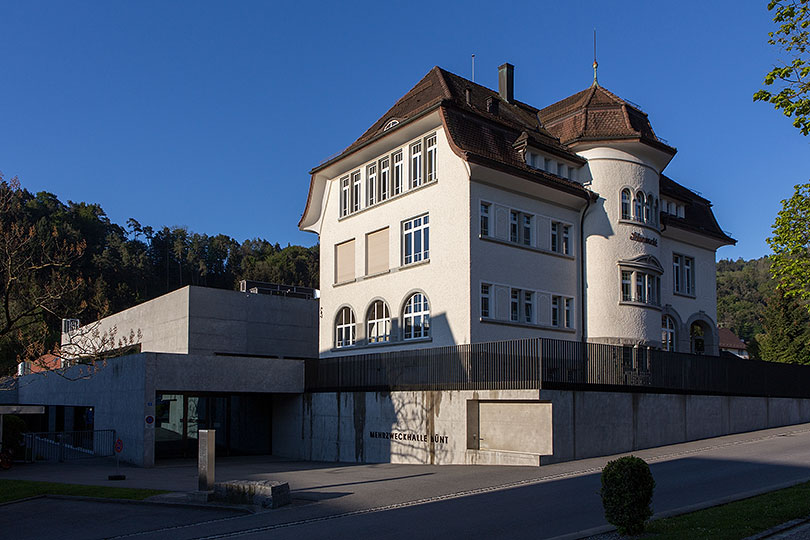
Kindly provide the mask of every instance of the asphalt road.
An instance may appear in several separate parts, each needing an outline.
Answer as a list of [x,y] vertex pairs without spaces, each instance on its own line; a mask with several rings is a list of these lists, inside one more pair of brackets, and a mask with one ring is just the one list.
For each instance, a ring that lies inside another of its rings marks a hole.
[[[418,538],[532,538],[577,537],[606,528],[599,497],[599,469],[609,458],[602,458],[536,468],[435,467],[396,465],[316,469],[309,484],[297,489],[293,481],[295,505],[249,516],[215,510],[45,499],[0,506],[0,536],[4,539],[56,537],[63,538],[108,538],[161,539],[237,538],[256,539],[379,538],[409,539]],[[810,424],[635,452],[649,462],[656,482],[654,509],[659,515],[736,498],[810,479]]]

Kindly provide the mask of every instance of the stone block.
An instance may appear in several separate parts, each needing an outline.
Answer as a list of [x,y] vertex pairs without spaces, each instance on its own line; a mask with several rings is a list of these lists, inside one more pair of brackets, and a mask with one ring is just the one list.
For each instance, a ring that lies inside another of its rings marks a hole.
[[254,481],[237,480],[226,482],[216,483],[214,487],[214,500],[237,504],[252,504],[268,508],[275,508],[290,504],[291,498],[289,486],[287,482],[274,481],[270,480]]

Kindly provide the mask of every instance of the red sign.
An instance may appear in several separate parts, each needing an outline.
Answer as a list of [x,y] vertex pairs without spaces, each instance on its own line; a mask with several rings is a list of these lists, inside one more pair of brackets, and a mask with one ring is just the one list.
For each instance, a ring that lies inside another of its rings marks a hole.
[[121,438],[117,439],[114,445],[114,449],[116,453],[121,453],[123,449],[123,442]]

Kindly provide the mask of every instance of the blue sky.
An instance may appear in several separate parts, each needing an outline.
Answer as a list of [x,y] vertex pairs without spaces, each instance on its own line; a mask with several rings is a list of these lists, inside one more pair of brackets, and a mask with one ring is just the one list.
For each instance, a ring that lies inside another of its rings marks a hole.
[[352,142],[435,64],[469,78],[471,53],[476,54],[476,82],[497,88],[497,66],[507,61],[515,65],[516,98],[541,108],[588,86],[592,77],[592,30],[598,28],[599,80],[605,88],[642,106],[657,133],[679,150],[666,174],[712,200],[719,223],[740,242],[718,250],[718,258],[756,258],[769,252],[765,241],[781,200],[791,195],[793,185],[808,181],[809,140],[769,105],[750,99],[778,55],[765,41],[772,24],[766,1],[724,2],[288,2],[4,2],[0,9],[0,169],[6,177],[18,176],[29,191],[50,190],[62,199],[100,203],[112,220],[122,224],[131,217],[151,226],[182,225],[196,232],[245,238],[264,237],[274,242],[313,245],[316,236],[296,230],[307,195],[310,169]]

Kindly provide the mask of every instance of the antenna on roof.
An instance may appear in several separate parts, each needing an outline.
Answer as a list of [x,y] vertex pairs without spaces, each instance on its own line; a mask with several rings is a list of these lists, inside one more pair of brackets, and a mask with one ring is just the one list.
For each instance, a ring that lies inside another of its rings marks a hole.
[[475,80],[475,54],[472,54],[471,58],[472,66],[472,74],[471,81],[474,82]]
[[593,45],[594,53],[593,66],[594,76],[592,86],[598,86],[597,73],[598,64],[597,59],[597,39],[596,30],[594,27],[593,36]]

